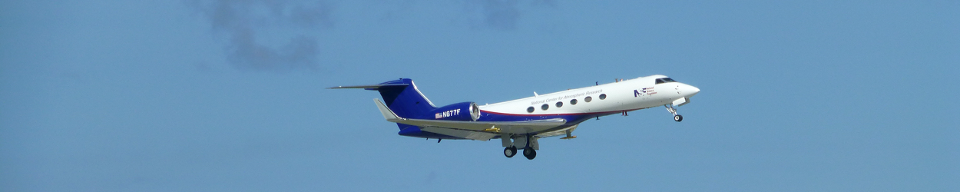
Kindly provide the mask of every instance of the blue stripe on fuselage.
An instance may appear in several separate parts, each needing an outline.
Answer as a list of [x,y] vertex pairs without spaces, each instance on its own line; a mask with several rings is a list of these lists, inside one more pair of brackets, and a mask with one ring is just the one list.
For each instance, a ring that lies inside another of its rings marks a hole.
[[[522,121],[539,120],[560,118],[565,119],[567,123],[558,127],[563,127],[578,124],[584,121],[595,117],[608,115],[618,113],[620,112],[579,113],[581,114],[550,114],[544,115],[508,114],[485,111],[481,110],[481,117],[476,121]],[[397,134],[404,136],[424,138],[460,139],[467,139],[465,138],[455,137],[451,136],[422,131],[419,127],[411,125],[397,124],[401,127],[401,131]]]

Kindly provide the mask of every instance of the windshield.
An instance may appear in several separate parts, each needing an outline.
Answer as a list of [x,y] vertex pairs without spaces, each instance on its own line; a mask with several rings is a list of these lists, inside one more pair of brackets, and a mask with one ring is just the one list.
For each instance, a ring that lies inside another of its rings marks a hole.
[[657,82],[654,84],[660,84],[668,82],[676,82],[676,81],[670,78],[661,78],[654,80]]

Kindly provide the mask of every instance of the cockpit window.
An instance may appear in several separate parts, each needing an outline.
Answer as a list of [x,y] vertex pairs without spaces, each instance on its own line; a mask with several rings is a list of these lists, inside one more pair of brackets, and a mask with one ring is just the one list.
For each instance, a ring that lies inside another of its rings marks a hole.
[[670,78],[660,78],[655,80],[655,84],[660,84],[668,82],[676,82],[676,81]]

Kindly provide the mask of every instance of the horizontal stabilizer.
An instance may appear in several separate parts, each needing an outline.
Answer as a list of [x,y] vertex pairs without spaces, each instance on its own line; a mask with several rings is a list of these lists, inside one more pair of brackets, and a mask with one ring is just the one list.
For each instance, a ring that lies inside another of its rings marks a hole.
[[360,89],[373,90],[377,90],[382,87],[402,86],[407,86],[410,84],[378,84],[376,85],[368,85],[350,86],[346,86],[330,87],[327,89]]

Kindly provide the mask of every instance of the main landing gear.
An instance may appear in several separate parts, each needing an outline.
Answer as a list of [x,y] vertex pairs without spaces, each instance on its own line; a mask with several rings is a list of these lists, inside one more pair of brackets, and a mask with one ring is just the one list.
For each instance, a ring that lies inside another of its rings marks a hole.
[[681,122],[683,119],[682,115],[677,114],[676,110],[672,105],[666,104],[668,105],[663,105],[666,107],[667,111],[673,114],[674,116],[674,120],[677,122]]
[[523,152],[523,156],[532,161],[536,156],[536,150],[538,147],[537,137],[533,136],[518,136],[504,135],[501,137],[503,146],[505,146],[504,150],[504,154],[507,158],[511,158],[517,154],[518,150],[518,146],[525,146],[522,148]]
[[536,156],[536,151],[530,147],[525,147],[523,153],[524,157],[525,157],[530,160],[533,160]]
[[[523,148],[523,156],[530,160],[533,160],[536,156],[536,150],[530,147],[527,147]],[[519,150],[514,146],[510,146],[512,147],[506,147],[504,150],[504,154],[507,158],[511,158],[517,154],[517,150]]]
[[509,146],[511,147],[506,147],[504,150],[504,154],[507,158],[511,158],[517,154],[517,148],[514,146]]

